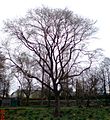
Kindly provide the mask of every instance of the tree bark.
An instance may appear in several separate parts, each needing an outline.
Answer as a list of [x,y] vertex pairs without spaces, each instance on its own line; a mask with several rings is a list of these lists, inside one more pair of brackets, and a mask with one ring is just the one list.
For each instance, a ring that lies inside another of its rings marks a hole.
[[26,96],[26,105],[29,106],[29,96]]
[[59,117],[60,115],[60,102],[59,95],[57,93],[55,96],[55,106],[54,113],[54,117]]

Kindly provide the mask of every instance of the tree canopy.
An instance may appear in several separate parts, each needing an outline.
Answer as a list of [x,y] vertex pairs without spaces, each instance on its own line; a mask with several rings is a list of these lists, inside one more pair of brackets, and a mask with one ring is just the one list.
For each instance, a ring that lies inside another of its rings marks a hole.
[[[11,20],[6,21],[5,24],[4,31],[9,34],[12,38],[14,40],[19,44],[24,46],[24,48],[28,50],[30,53],[30,58],[33,59],[34,67],[36,66],[39,70],[36,69],[36,72],[31,72],[22,66],[22,68],[16,61],[16,59],[9,54],[9,58],[14,64],[20,70],[27,76],[35,79],[50,89],[55,95],[56,102],[55,103],[56,105],[55,112],[58,116],[59,106],[59,96],[63,89],[65,83],[67,79],[70,79],[76,76],[78,76],[86,70],[90,68],[95,54],[94,52],[87,49],[88,43],[92,38],[97,29],[95,26],[95,22],[92,20],[85,18],[82,17],[75,14],[71,11],[67,9],[52,9],[44,7],[42,8],[32,9],[22,18]],[[42,77],[39,77],[38,73],[42,75],[42,71],[43,69],[44,76],[48,76],[42,81]],[[47,81],[49,81],[49,85]],[[48,78],[47,80],[45,79]]]

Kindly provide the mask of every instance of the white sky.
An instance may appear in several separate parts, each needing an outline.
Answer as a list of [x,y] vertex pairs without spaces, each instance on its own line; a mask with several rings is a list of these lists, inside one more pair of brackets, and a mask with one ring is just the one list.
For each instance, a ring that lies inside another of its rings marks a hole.
[[110,57],[110,22],[110,13],[109,15],[110,9],[110,0],[1,0],[0,3],[0,24],[2,27],[2,21],[8,19],[8,18],[11,19],[25,15],[26,11],[29,9],[38,7],[45,6],[53,8],[67,8],[82,16],[87,17],[94,20],[97,20],[97,24],[96,25],[99,29],[97,36],[99,39],[93,42],[95,43],[92,44],[92,48],[103,48],[105,51],[105,55]]

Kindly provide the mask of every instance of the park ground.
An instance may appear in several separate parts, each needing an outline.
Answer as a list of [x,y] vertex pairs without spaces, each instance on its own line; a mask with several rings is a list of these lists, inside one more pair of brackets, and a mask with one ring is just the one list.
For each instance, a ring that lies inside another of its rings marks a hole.
[[101,108],[91,107],[87,108],[87,107],[80,108],[76,107],[62,107],[61,110],[60,117],[56,119],[55,117],[54,119],[53,113],[53,109],[48,107],[42,107],[38,106],[40,107],[18,107],[4,108],[0,108],[5,111],[5,120],[110,120],[110,107],[99,107]]

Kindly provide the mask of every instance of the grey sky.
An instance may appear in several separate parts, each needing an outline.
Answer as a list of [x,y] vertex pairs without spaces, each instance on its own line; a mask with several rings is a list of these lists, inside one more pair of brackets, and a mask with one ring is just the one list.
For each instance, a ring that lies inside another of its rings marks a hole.
[[93,48],[99,48],[99,47],[104,49],[105,51],[105,55],[110,57],[110,34],[110,17],[109,13],[110,9],[110,1],[108,0],[1,0],[0,3],[0,23],[2,27],[2,21],[9,18],[10,19],[11,19],[25,15],[26,11],[29,9],[37,7],[45,6],[53,8],[67,8],[82,16],[87,17],[94,20],[97,20],[97,24],[96,25],[99,29],[99,30],[96,36],[99,38],[99,39],[93,42],[92,47]]

